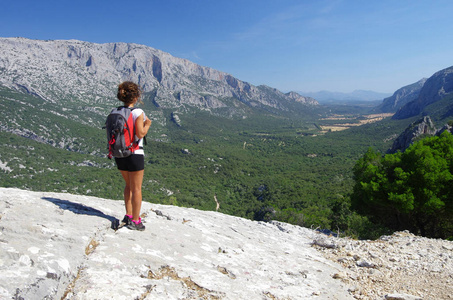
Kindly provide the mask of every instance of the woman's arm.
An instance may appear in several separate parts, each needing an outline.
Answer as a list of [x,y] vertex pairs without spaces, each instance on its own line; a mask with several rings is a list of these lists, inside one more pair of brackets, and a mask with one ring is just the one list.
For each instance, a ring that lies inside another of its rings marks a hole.
[[136,136],[140,139],[144,137],[147,133],[152,123],[150,119],[148,117],[144,122],[144,113],[143,113],[137,118],[135,124],[136,132]]

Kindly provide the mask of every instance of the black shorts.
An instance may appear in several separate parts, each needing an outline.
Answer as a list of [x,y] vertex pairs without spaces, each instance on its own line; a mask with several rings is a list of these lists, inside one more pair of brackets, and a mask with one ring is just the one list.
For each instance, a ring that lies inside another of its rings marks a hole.
[[115,158],[115,161],[119,170],[132,172],[135,171],[139,171],[144,170],[144,155],[138,154],[133,154],[129,156],[124,158]]

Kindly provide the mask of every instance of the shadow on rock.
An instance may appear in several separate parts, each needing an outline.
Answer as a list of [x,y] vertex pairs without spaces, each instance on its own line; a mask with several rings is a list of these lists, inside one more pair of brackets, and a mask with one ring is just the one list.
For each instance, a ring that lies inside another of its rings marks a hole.
[[104,218],[111,221],[111,228],[115,230],[118,229],[119,224],[119,220],[112,216],[104,214],[103,212],[94,208],[78,203],[73,202],[66,200],[59,199],[47,197],[42,197],[42,199],[53,203],[61,208],[61,209],[68,210],[76,214],[80,214],[96,216]]

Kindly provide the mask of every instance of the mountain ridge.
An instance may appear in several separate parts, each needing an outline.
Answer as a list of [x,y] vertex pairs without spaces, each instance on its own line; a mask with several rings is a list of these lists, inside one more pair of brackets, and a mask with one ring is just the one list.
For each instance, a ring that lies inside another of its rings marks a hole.
[[427,79],[415,100],[409,102],[403,106],[398,109],[398,110],[392,118],[397,120],[404,119],[416,116],[423,113],[424,109],[430,105],[435,103],[445,98],[453,93],[453,65],[437,72]]
[[386,113],[389,112],[395,112],[408,103],[417,99],[419,95],[422,88],[427,80],[427,78],[422,78],[422,79],[412,84],[403,87],[394,92],[392,96],[385,98],[379,106],[373,110]]
[[341,92],[337,92],[331,91],[324,90],[316,92],[306,92],[298,91],[298,93],[304,95],[312,97],[316,99],[320,102],[325,102],[329,103],[330,102],[334,103],[338,101],[372,101],[381,100],[386,97],[390,95],[389,93],[382,93],[373,91],[363,90],[355,90],[349,93]]
[[238,79],[227,73],[201,66],[182,58],[175,57],[165,52],[147,46],[131,43],[114,43],[98,44],[75,40],[57,40],[53,41],[32,40],[24,38],[0,38],[0,50],[3,54],[0,58],[0,84],[36,95],[49,102],[56,104],[63,99],[70,102],[80,102],[88,104],[104,104],[115,101],[115,91],[118,84],[125,80],[132,80],[140,85],[150,102],[161,108],[167,108],[183,112],[189,107],[212,112],[221,109],[228,109],[230,114],[242,114],[247,107],[270,109],[276,112],[287,112],[292,110],[291,106],[296,105],[301,109],[318,104],[315,99],[299,97],[297,101],[276,89],[254,86]]

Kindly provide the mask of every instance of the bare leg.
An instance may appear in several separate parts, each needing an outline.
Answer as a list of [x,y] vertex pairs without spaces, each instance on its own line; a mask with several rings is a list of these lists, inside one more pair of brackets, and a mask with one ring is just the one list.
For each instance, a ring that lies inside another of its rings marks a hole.
[[142,185],[144,173],[144,170],[140,170],[142,171],[129,172],[129,178],[131,195],[132,211],[133,220],[135,221],[139,221],[140,219],[140,214],[142,202]]
[[133,212],[132,211],[132,192],[130,186],[130,179],[129,172],[127,171],[121,171],[121,173],[125,182],[124,195],[125,207],[126,211],[126,215],[127,215],[131,216]]

